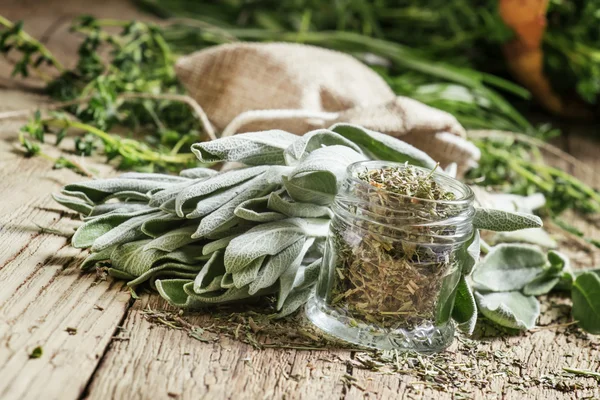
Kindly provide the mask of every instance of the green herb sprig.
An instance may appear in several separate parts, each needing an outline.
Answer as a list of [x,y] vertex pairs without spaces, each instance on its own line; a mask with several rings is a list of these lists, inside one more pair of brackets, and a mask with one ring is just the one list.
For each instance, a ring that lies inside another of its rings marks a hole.
[[[1,50],[6,55],[21,54],[21,59],[14,72],[27,77],[29,68],[36,71],[40,60],[54,67],[60,76],[53,78],[44,73],[43,79],[47,82],[47,93],[58,102],[50,105],[47,109],[68,111],[73,117],[54,113],[48,118],[43,118],[37,112],[24,128],[34,140],[44,143],[44,134],[52,131],[57,134],[57,145],[66,135],[67,130],[85,132],[87,136],[75,140],[75,153],[88,156],[101,149],[109,160],[119,158],[118,167],[142,170],[178,170],[195,162],[193,155],[186,152],[190,144],[204,135],[214,138],[214,131],[203,111],[193,99],[185,95],[175,76],[174,57],[157,26],[135,22],[96,19],[82,16],[73,24],[72,31],[85,37],[79,48],[79,59],[74,69],[67,70],[40,44],[22,30],[22,24],[13,24],[5,19],[0,19]],[[143,142],[110,133],[112,129],[131,131],[130,136],[143,136]],[[28,155],[38,154],[35,144],[29,140],[21,140]],[[122,28],[119,34],[109,33],[105,28]],[[97,54],[101,51],[107,52],[111,55],[107,61]],[[7,116],[16,115],[20,112],[7,112]]]

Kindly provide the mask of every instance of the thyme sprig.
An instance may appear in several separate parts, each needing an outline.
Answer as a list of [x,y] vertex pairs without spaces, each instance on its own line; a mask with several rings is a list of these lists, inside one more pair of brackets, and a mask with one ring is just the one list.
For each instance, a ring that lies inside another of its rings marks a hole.
[[[35,141],[44,142],[44,133],[55,132],[59,143],[65,137],[67,130],[85,132],[86,136],[75,140],[75,153],[89,155],[102,150],[109,160],[119,158],[118,167],[141,170],[179,170],[194,163],[195,158],[189,152],[189,145],[204,135],[214,139],[214,130],[200,106],[184,92],[175,75],[174,64],[175,58],[157,26],[134,21],[100,20],[85,16],[75,21],[71,31],[85,37],[78,50],[79,59],[74,69],[65,69],[45,47],[22,30],[22,23],[13,23],[0,16],[0,52],[6,55],[20,54],[20,59],[12,73],[27,77],[32,70],[47,83],[46,92],[57,101],[46,109],[67,111],[71,117],[53,115],[44,119],[36,112],[24,128]],[[54,79],[37,68],[42,62],[54,67],[59,76]],[[21,139],[26,152],[30,156],[40,153],[32,141]],[[29,109],[4,113],[1,117],[11,117],[31,114]],[[113,130],[130,132],[130,137],[124,138],[112,133]],[[134,140],[132,136],[142,136],[143,140]],[[110,29],[120,28],[121,32],[117,34]],[[109,54],[108,60],[98,54]]]

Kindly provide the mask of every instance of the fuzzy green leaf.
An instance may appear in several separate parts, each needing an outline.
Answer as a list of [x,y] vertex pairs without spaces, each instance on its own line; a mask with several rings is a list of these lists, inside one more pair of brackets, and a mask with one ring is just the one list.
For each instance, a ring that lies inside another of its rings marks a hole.
[[225,265],[228,272],[234,273],[241,270],[254,260],[265,255],[275,255],[295,242],[302,239],[305,235],[303,229],[287,220],[258,225],[247,232],[233,239],[226,248],[225,257]]
[[532,296],[525,296],[516,290],[509,292],[490,293],[484,294],[475,291],[475,297],[479,310],[485,317],[498,324],[505,327],[522,330],[533,328],[540,312],[540,306],[538,300]]
[[186,178],[195,179],[199,179],[211,177],[219,173],[218,171],[208,168],[200,167],[196,167],[198,168],[193,168],[182,170],[179,175]]
[[281,194],[274,192],[269,195],[267,207],[270,209],[286,215],[290,217],[308,218],[331,217],[332,213],[329,207],[308,203],[296,202],[290,199],[284,199]]
[[459,251],[459,255],[462,265],[462,274],[466,276],[470,275],[474,268],[477,263],[479,262],[481,250],[480,249],[480,234],[478,230],[474,229],[473,235],[463,246]]
[[166,189],[174,183],[156,181],[132,179],[126,179],[112,178],[108,179],[91,180],[67,185],[64,188],[65,193],[79,192],[85,194],[92,202],[97,203],[103,202],[109,195],[120,192],[127,191],[142,193],[146,193],[154,189]]
[[295,242],[286,248],[274,255],[269,257],[267,261],[259,272],[255,280],[250,285],[248,294],[253,295],[262,289],[272,286],[283,273],[298,257],[303,249],[305,241],[301,239]]
[[294,288],[304,283],[303,281],[304,277],[302,274],[300,277],[302,260],[314,242],[314,238],[310,238],[305,241],[300,252],[294,260],[290,264],[281,275],[278,281],[278,290],[277,309],[281,310],[287,298],[293,290]]
[[456,295],[452,312],[452,317],[456,322],[459,329],[469,335],[473,334],[477,320],[477,308],[473,292],[464,276],[463,276],[459,282],[456,292]]
[[362,151],[359,146],[339,134],[326,129],[321,129],[319,130],[311,131],[296,139],[284,152],[287,165],[293,165],[310,153],[315,150],[327,146],[340,145],[348,147],[352,149],[356,152],[362,154]]
[[476,212],[473,221],[474,228],[495,231],[513,231],[521,229],[534,228],[538,228],[543,226],[542,220],[536,215],[524,213],[503,211],[494,209],[476,208]]
[[247,200],[242,203],[235,208],[234,214],[238,217],[248,221],[261,222],[268,222],[275,221],[287,218],[287,216],[281,213],[271,210],[267,207],[270,195],[266,195],[261,197]]
[[520,230],[508,232],[497,232],[492,239],[494,244],[503,243],[528,243],[551,249],[557,248],[558,244],[543,228],[529,228]]
[[112,268],[124,273],[128,274],[134,277],[138,277],[150,270],[155,262],[165,253],[156,249],[144,250],[144,246],[148,243],[148,240],[141,240],[139,241],[133,241],[116,246],[111,254],[111,260]]
[[80,226],[72,237],[72,245],[76,248],[90,248],[98,238],[130,219],[147,214],[151,210],[143,210],[143,211],[119,214],[106,214],[89,221]]
[[237,170],[233,170],[227,171],[205,180],[199,182],[182,190],[177,196],[175,208],[177,213],[180,217],[184,217],[187,212],[183,210],[191,211],[196,208],[196,203],[203,197],[211,193],[227,188],[239,185],[265,172],[270,167],[264,166],[245,168]]
[[52,194],[53,199],[60,204],[72,210],[85,216],[89,215],[92,212],[93,206],[89,204],[85,201],[81,199],[62,195],[60,194]]
[[371,157],[369,158],[397,162],[408,162],[413,165],[420,166],[432,169],[436,166],[436,162],[424,152],[407,143],[388,135],[366,129],[356,125],[339,123],[334,125],[329,129],[335,132],[350,140],[362,148],[365,153]]
[[546,256],[539,248],[529,245],[504,244],[493,247],[487,256],[478,264],[473,273],[473,280],[478,290],[499,291],[505,291],[520,290],[542,272],[546,263]]
[[212,289],[208,291],[214,291],[214,288],[210,287],[212,282],[218,277],[220,283],[221,278],[226,273],[224,261],[224,251],[220,250],[212,253],[210,259],[206,263],[203,269],[199,272],[194,281],[193,291],[197,293],[203,293],[207,288]]
[[248,285],[254,281],[257,277],[260,270],[263,265],[266,255],[254,260],[249,264],[242,270],[232,274],[233,282],[235,287],[238,288]]
[[291,145],[299,137],[295,135],[281,130],[270,130],[266,131],[246,133],[195,144],[191,146],[192,151],[198,158],[202,162],[208,163],[222,161],[230,161],[243,163],[247,165],[284,165],[285,161],[283,153],[285,149]]
[[341,183],[345,177],[347,167],[352,163],[365,160],[365,157],[348,147],[336,145],[317,149],[312,152],[296,166],[290,176],[284,179],[284,184],[290,196],[297,201],[322,205],[329,204],[335,196]]
[[230,227],[236,224],[239,219],[235,214],[236,208],[245,201],[263,196],[275,189],[278,185],[273,183],[268,179],[266,179],[266,175],[260,175],[245,183],[240,185],[241,191],[236,197],[232,199],[210,214],[206,216],[201,220],[197,230],[192,237],[195,238],[206,237],[216,230],[223,228]]
[[573,306],[572,310],[573,318],[578,321],[579,326],[584,330],[593,334],[600,334],[600,277],[596,274],[589,271],[578,276],[574,282],[572,288],[572,294]]
[[92,251],[101,251],[109,247],[129,242],[140,239],[147,236],[142,231],[141,226],[147,221],[155,217],[160,212],[155,212],[145,215],[141,215],[130,219],[112,229],[95,240],[92,246]]
[[193,226],[186,226],[167,232],[152,240],[146,245],[146,249],[155,249],[167,252],[173,251],[191,243],[197,241],[191,237],[197,227]]

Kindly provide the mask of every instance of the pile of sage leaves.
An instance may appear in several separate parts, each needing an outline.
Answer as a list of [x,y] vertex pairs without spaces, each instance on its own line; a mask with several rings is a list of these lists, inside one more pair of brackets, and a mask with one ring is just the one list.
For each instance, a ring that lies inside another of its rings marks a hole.
[[[177,176],[152,173],[125,173],[116,178],[93,180],[67,185],[55,198],[59,203],[82,214],[84,221],[72,238],[73,246],[92,250],[81,268],[104,266],[112,276],[127,280],[130,287],[147,284],[154,288],[170,303],[181,308],[192,309],[265,296],[272,299],[276,318],[289,315],[303,305],[311,294],[319,272],[325,239],[329,232],[330,206],[350,164],[365,159],[381,159],[432,168],[437,164],[427,154],[397,139],[353,125],[337,124],[328,129],[312,131],[300,137],[281,130],[247,133],[193,145],[192,150],[201,162],[237,162],[244,166],[219,172],[206,168],[185,169]],[[479,313],[501,325],[521,329],[532,328],[540,310],[534,295],[546,292],[556,285],[568,283],[567,275],[571,273],[575,315],[583,328],[593,333],[600,322],[598,312],[600,300],[594,284],[600,282],[593,273],[595,281],[569,272],[567,259],[554,252],[545,254],[530,245],[514,244],[497,246],[480,262],[480,247],[487,248],[477,230],[462,250],[463,276],[454,289],[457,293],[453,314],[460,327],[471,333]],[[516,211],[476,208],[474,224],[477,229],[512,232],[520,229],[541,227],[542,222],[536,215]]]

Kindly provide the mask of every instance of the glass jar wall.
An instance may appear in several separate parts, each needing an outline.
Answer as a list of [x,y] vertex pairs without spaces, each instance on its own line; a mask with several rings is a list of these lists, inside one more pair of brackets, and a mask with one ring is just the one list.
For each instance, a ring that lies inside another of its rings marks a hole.
[[[348,168],[347,176],[332,206],[333,216],[315,296],[307,303],[307,315],[312,322],[326,332],[351,343],[373,348],[414,350],[427,352],[441,350],[451,343],[454,331],[450,316],[454,302],[455,290],[461,276],[461,255],[466,243],[473,234],[473,194],[469,187],[445,174],[403,164],[375,161],[354,163]],[[425,199],[392,192],[358,178],[362,176],[391,168],[400,173],[406,168],[412,168],[431,179],[433,187],[447,194],[443,200]]]

